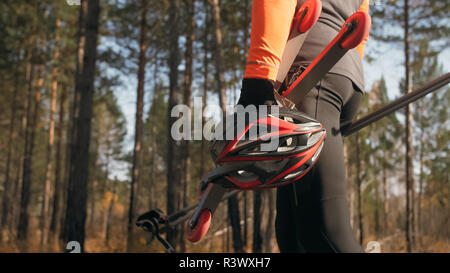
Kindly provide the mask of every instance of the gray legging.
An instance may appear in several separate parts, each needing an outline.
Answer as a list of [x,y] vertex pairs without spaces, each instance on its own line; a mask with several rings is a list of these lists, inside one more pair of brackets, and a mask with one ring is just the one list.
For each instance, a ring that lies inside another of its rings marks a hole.
[[327,131],[327,135],[324,146],[318,161],[311,171],[297,182],[278,189],[277,198],[276,235],[280,252],[363,252],[362,248],[356,241],[352,232],[346,195],[346,176],[341,129],[350,123],[356,113],[360,103],[362,92],[355,90],[352,81],[343,76],[332,74],[327,74],[314,89],[310,91],[297,108],[301,111],[313,117],[323,124]]

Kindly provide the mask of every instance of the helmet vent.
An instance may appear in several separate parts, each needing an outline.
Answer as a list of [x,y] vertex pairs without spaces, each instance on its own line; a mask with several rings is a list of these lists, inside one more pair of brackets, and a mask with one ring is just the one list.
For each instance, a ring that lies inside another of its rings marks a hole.
[[321,151],[323,147],[324,142],[322,142],[317,150],[313,156],[311,160],[313,161],[311,162],[315,162],[321,152]]
[[305,165],[302,165],[301,167],[294,172],[292,172],[288,174],[284,177],[282,181],[286,181],[299,176],[300,175],[309,167]]
[[318,132],[310,136],[307,143],[308,146],[312,146],[316,144],[318,142],[319,142],[322,137],[322,135],[325,133],[322,131],[320,132]]
[[277,152],[288,152],[294,150],[296,147],[297,141],[296,137],[287,137],[289,138],[284,138],[280,139],[280,142],[277,149]]
[[253,181],[258,178],[258,176],[252,172],[245,170],[238,170],[231,174],[230,176],[242,182],[249,182]]

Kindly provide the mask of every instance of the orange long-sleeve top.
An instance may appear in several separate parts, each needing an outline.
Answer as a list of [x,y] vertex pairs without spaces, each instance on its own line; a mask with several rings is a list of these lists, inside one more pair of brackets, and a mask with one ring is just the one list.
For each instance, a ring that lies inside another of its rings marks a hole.
[[[252,10],[251,40],[244,77],[245,78],[259,78],[275,80],[280,63],[282,54],[288,38],[292,21],[297,4],[297,0],[254,0]],[[356,48],[362,59],[364,55],[364,48],[367,41],[368,37],[365,38]],[[358,11],[368,12],[369,6],[369,0],[364,0]]]

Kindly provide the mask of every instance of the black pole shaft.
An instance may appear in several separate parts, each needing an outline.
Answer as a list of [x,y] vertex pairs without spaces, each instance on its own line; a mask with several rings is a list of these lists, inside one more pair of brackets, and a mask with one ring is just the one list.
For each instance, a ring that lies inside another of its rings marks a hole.
[[352,123],[349,129],[342,133],[345,137],[360,130],[375,122],[384,117],[411,103],[436,90],[444,86],[450,82],[450,72],[439,77],[434,80],[429,82],[423,86],[395,100],[383,107],[371,113]]

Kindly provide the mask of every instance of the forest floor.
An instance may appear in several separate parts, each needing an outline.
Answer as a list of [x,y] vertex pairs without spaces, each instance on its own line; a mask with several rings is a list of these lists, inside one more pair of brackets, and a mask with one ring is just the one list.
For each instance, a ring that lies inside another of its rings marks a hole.
[[[126,252],[126,229],[125,225],[118,225],[113,227],[111,238],[106,243],[102,231],[88,226],[86,232],[85,251],[89,253],[122,253]],[[40,234],[37,221],[30,221],[30,229],[35,231],[28,234],[28,242],[25,244],[20,244],[12,240],[8,240],[8,234],[4,232],[3,241],[0,245],[0,253],[18,253],[22,252],[33,253],[41,253],[64,252],[62,245],[55,241],[50,245],[43,247],[40,246]],[[225,236],[214,233],[208,236],[198,243],[194,244],[186,242],[186,252],[205,253],[226,253],[233,252],[231,247],[230,238]],[[398,231],[390,235],[380,239],[373,236],[367,236],[364,241],[364,247],[371,241],[375,241],[380,243],[381,253],[406,253],[406,247],[403,232]],[[416,245],[413,252],[422,253],[450,253],[450,238],[436,238],[433,236],[423,236],[420,238],[416,239]],[[164,249],[156,239],[147,245],[145,232],[138,231],[138,248],[132,252],[149,253],[164,253]],[[270,244],[273,248],[263,252],[271,252],[275,253],[280,252],[275,241]],[[252,241],[249,241],[244,249],[247,253],[251,252]]]

